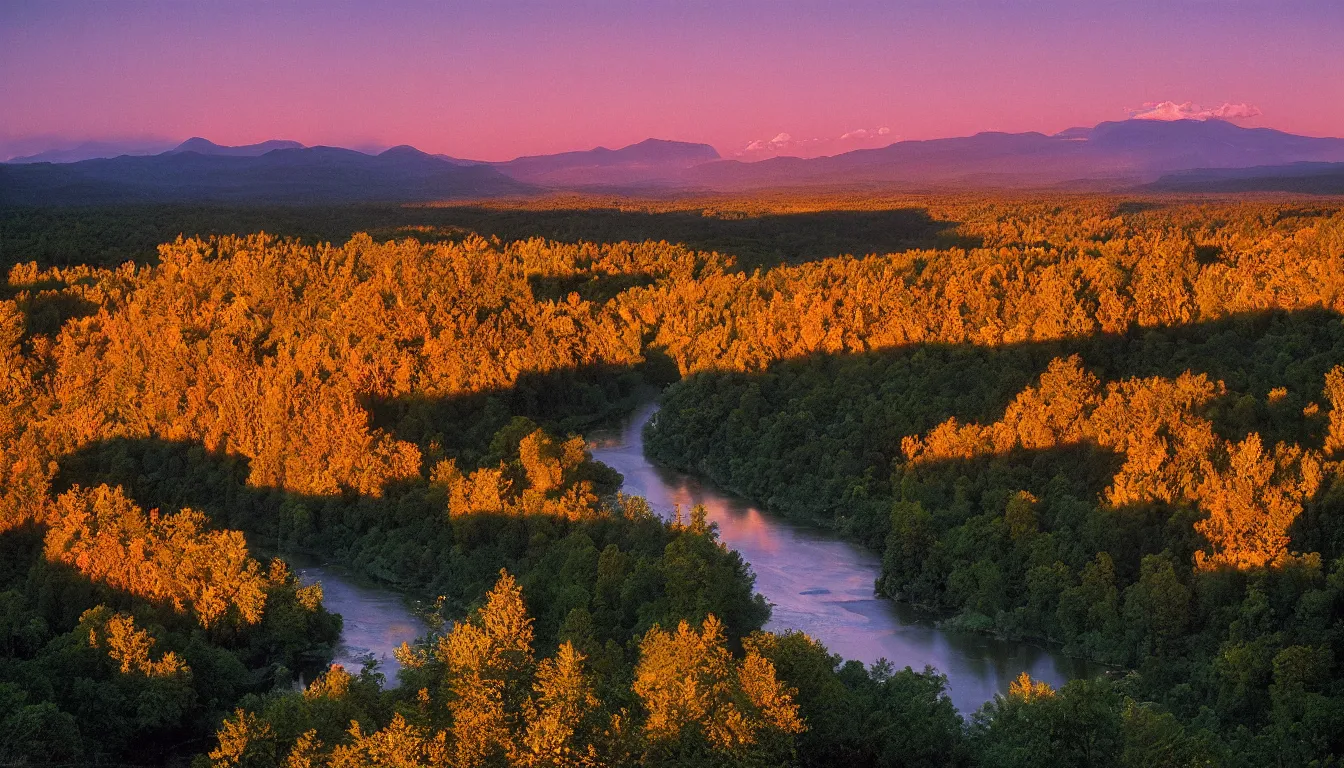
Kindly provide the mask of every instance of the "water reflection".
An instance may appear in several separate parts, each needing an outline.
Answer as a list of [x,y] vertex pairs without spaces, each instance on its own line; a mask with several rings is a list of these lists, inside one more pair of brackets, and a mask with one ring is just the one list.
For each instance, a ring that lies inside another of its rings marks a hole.
[[321,582],[325,608],[343,617],[343,628],[340,642],[335,651],[333,662],[341,664],[351,673],[358,673],[369,654],[379,662],[378,668],[386,677],[389,685],[395,685],[400,667],[394,656],[394,650],[404,642],[413,642],[428,630],[396,593],[357,585],[330,569],[316,566],[295,569],[303,585]]
[[694,504],[703,504],[726,545],[740,552],[757,574],[756,588],[774,606],[768,630],[798,629],[822,641],[833,653],[870,663],[884,657],[897,668],[933,666],[948,676],[950,697],[963,714],[974,711],[997,692],[1003,692],[1022,671],[1057,686],[1072,678],[1097,672],[1098,668],[1026,643],[1008,642],[977,634],[940,630],[910,607],[875,598],[873,585],[880,572],[880,562],[874,554],[817,530],[795,525],[761,511],[688,475],[655,466],[644,457],[641,432],[658,407],[650,405],[640,410],[618,433],[597,436],[592,445],[593,456],[624,474],[624,492],[645,497],[653,508],[666,516],[678,503],[687,514]]

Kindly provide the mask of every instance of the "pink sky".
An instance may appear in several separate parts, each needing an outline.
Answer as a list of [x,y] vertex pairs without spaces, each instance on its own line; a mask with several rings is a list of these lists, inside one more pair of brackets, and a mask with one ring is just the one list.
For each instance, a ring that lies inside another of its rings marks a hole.
[[196,134],[229,145],[282,137],[316,145],[371,146],[409,143],[427,151],[491,160],[604,145],[614,147],[653,137],[712,143],[725,157],[741,153],[754,141],[765,153],[826,154],[898,140],[964,135],[983,130],[1051,132],[1125,117],[1149,103],[1169,102],[1208,112],[1232,103],[1245,125],[1265,125],[1308,135],[1344,135],[1344,4],[1330,1],[1024,2],[953,0],[939,3],[450,3],[0,3],[0,151],[26,136],[64,141],[151,136],[177,141]]

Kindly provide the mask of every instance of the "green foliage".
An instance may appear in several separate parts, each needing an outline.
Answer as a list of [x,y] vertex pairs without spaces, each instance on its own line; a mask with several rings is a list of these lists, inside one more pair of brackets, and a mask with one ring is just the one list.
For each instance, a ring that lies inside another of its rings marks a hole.
[[[1339,467],[1344,349],[1344,217],[1337,205],[1059,199],[833,197],[617,201],[570,197],[511,206],[292,208],[151,207],[0,213],[0,263],[11,267],[0,305],[0,761],[157,759],[216,730],[218,757],[266,764],[344,744],[354,764],[403,741],[432,763],[427,729],[446,725],[419,693],[444,682],[409,664],[398,689],[379,691],[375,669],[300,694],[287,690],[295,672],[321,669],[340,624],[284,573],[274,572],[243,620],[214,611],[208,627],[161,599],[163,583],[207,556],[197,539],[328,557],[393,588],[439,600],[443,626],[472,612],[505,566],[525,592],[540,655],[567,643],[570,688],[546,701],[584,701],[588,685],[604,707],[581,715],[553,714],[619,754],[644,706],[631,689],[642,637],[715,615],[733,652],[756,648],[795,694],[807,731],[762,750],[715,751],[694,737],[667,753],[709,764],[741,764],[970,765],[1240,765],[1327,763],[1343,752],[1344,484]],[[774,512],[829,527],[882,553],[881,593],[947,612],[951,625],[1063,645],[1067,652],[1129,667],[1124,676],[1011,692],[963,723],[937,674],[845,663],[805,636],[756,634],[768,615],[745,564],[693,515],[688,524],[658,520],[641,500],[615,496],[620,476],[588,459],[575,435],[675,379],[647,436],[649,455],[758,500]],[[144,514],[92,549],[76,503],[52,502],[73,485],[108,485]],[[142,545],[165,564],[153,579],[125,566]],[[525,686],[512,676],[510,719],[524,719]],[[69,545],[63,560],[43,552],[44,528]],[[178,235],[245,235],[262,229],[288,236],[178,240]],[[746,713],[741,680],[716,693]],[[1279,525],[1248,548],[1271,504]]]

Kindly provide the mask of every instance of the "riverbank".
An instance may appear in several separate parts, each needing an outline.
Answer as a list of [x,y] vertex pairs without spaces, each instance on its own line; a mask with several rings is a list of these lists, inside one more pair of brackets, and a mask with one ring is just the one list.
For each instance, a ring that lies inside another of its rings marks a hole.
[[652,402],[640,408],[617,430],[593,433],[590,445],[594,458],[623,473],[626,493],[644,496],[655,511],[668,516],[678,504],[685,512],[702,503],[726,546],[741,553],[756,574],[756,588],[774,607],[767,629],[778,632],[800,630],[824,643],[834,654],[872,664],[883,658],[898,668],[934,668],[948,677],[949,696],[965,716],[1002,691],[1023,671],[1058,687],[1070,679],[1102,673],[1103,667],[1030,642],[1008,640],[984,633],[952,631],[916,608],[878,597],[873,586],[881,570],[878,556],[825,529],[799,524],[763,511],[756,506],[690,474],[655,465],[643,453],[642,430],[658,408]]

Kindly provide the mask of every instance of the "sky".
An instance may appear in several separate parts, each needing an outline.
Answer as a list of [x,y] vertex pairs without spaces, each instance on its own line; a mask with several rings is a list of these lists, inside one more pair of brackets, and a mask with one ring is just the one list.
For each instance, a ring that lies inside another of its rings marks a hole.
[[944,0],[940,2],[708,2],[644,0],[621,2],[260,2],[0,1],[0,156],[98,139],[171,144],[194,135],[232,146],[275,138],[368,149],[407,143],[429,152],[485,160],[634,143],[648,137],[711,143],[724,157],[813,156],[913,139],[966,135],[985,130],[1052,132],[1136,115],[1217,117],[1309,135],[1344,136],[1344,3],[1337,0]]

